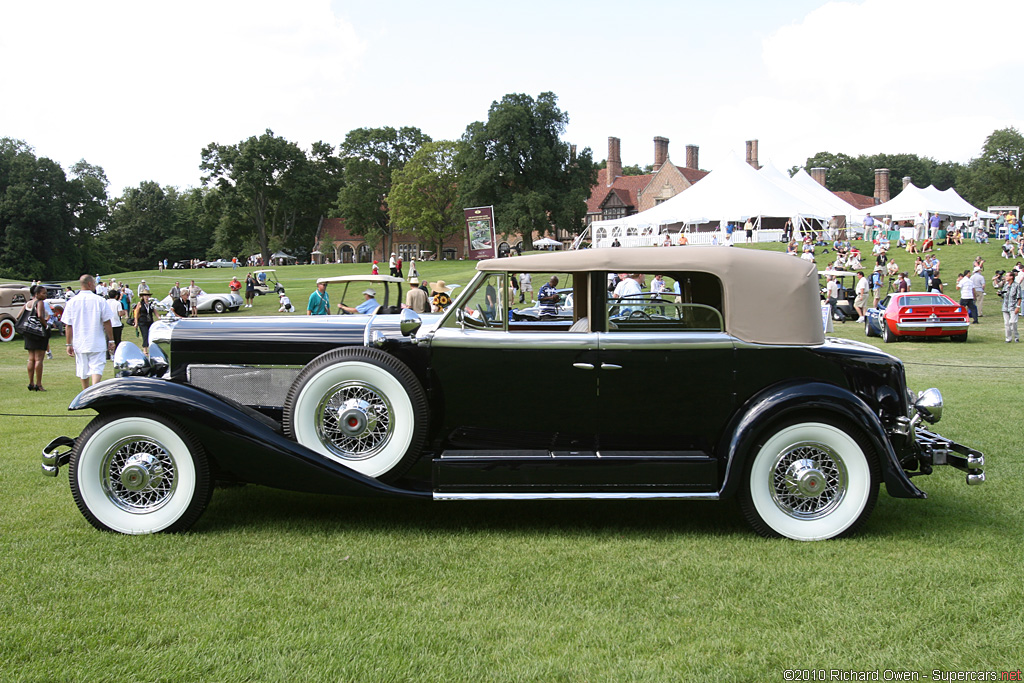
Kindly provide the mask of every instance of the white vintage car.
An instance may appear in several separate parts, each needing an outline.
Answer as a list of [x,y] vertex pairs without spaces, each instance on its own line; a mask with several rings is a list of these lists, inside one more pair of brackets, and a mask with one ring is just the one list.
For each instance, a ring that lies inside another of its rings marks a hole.
[[[199,295],[198,300],[197,311],[204,312],[224,313],[226,311],[236,311],[244,304],[244,300],[236,293],[216,294],[211,294],[203,292]],[[167,310],[171,310],[173,301],[171,297],[167,296],[158,303]]]

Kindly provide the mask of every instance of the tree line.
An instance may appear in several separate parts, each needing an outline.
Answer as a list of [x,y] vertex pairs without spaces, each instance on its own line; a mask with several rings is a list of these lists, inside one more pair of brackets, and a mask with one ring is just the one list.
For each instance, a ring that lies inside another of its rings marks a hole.
[[[491,104],[486,120],[470,123],[459,140],[435,141],[416,127],[360,128],[349,132],[337,147],[319,140],[307,150],[269,130],[232,144],[212,143],[201,150],[202,185],[183,190],[148,180],[113,197],[103,169],[82,160],[66,171],[47,157],[39,158],[26,142],[0,137],[0,277],[66,280],[85,272],[99,273],[153,268],[158,259],[172,261],[262,254],[265,262],[279,249],[305,259],[324,218],[344,217],[349,231],[388,251],[396,233],[412,233],[439,252],[442,241],[463,229],[463,207],[494,205],[499,231],[522,234],[528,249],[533,231],[566,230],[574,234],[583,228],[587,199],[599,169],[588,147],[578,153],[563,139],[569,119],[551,92],[538,95],[509,94]],[[974,205],[1024,204],[1024,137],[1011,127],[990,134],[979,157],[964,165],[908,155],[851,156],[822,152],[808,159],[806,168],[826,166],[829,189],[873,194],[875,168],[890,168],[893,196],[900,191],[902,176],[943,189],[953,186]]]

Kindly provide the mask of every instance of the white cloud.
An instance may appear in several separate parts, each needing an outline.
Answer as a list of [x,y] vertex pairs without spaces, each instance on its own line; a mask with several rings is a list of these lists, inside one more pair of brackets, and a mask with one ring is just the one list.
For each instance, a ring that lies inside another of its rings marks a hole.
[[[285,5],[267,0],[241,3],[187,0],[173,3],[123,2],[7,3],[0,11],[0,25],[18,28],[0,35],[0,62],[19,66],[4,73],[9,101],[18,105],[0,111],[0,134],[23,138],[45,155],[57,156],[38,141],[43,140],[69,158],[58,158],[65,166],[83,156],[98,164],[124,170],[126,183],[154,175],[156,169],[173,168],[172,177],[160,176],[158,182],[183,186],[197,183],[200,147],[214,140],[227,143],[261,133],[265,127],[289,128],[290,139],[309,137],[306,144],[322,136],[324,125],[343,102],[360,67],[367,46],[350,23],[332,13],[329,0],[292,0]],[[120,192],[119,172],[110,173],[114,192]],[[171,157],[154,162],[154,153]]]

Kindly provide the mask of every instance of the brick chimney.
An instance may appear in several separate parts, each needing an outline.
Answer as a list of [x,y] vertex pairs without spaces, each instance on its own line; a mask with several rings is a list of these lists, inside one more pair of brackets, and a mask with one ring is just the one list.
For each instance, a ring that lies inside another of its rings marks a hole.
[[608,186],[612,185],[617,177],[622,176],[622,166],[620,152],[620,139],[615,137],[608,137],[608,156],[606,166],[606,182]]
[[690,169],[699,170],[698,153],[699,149],[697,145],[690,144],[686,146],[686,160],[685,167]]
[[826,181],[827,167],[816,167],[809,170],[812,178],[817,182],[824,187],[826,187]]
[[758,140],[754,139],[746,142],[746,162],[756,170],[761,168],[758,161]]
[[910,176],[904,176],[902,179],[902,189],[906,189],[912,182],[912,180]]
[[669,139],[660,136],[654,137],[654,156],[653,171],[656,172],[664,165],[668,158],[668,151]]
[[888,202],[890,198],[889,180],[890,170],[884,169],[875,169],[875,180],[874,197],[877,204]]

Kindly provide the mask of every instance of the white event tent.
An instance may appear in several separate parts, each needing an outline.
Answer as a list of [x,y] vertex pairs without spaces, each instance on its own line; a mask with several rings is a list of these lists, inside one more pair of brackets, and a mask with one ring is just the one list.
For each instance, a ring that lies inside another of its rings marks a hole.
[[698,224],[716,221],[744,221],[749,218],[772,217],[794,218],[794,222],[804,219],[827,220],[834,214],[818,203],[797,195],[761,175],[748,164],[731,154],[726,162],[691,187],[659,205],[637,214],[607,221],[594,221],[591,225],[592,242],[595,247],[607,247],[617,238],[623,246],[638,246],[656,243],[659,226],[677,224]]
[[[769,161],[763,166],[759,172],[777,185],[797,196],[803,198],[819,207],[820,212],[829,217],[836,216],[844,216],[847,220],[847,225],[851,224],[850,216],[856,212],[856,208],[849,204],[815,181],[801,168],[796,177],[791,177],[777,168]],[[796,179],[801,174],[809,181],[809,185]]]
[[994,214],[982,211],[971,205],[952,189],[940,191],[930,184],[926,189],[910,184],[898,195],[889,201],[858,212],[856,216],[861,220],[869,213],[874,217],[889,216],[893,221],[916,220],[920,213],[925,219],[932,214],[964,219],[972,216],[976,211],[980,218],[995,218]]

